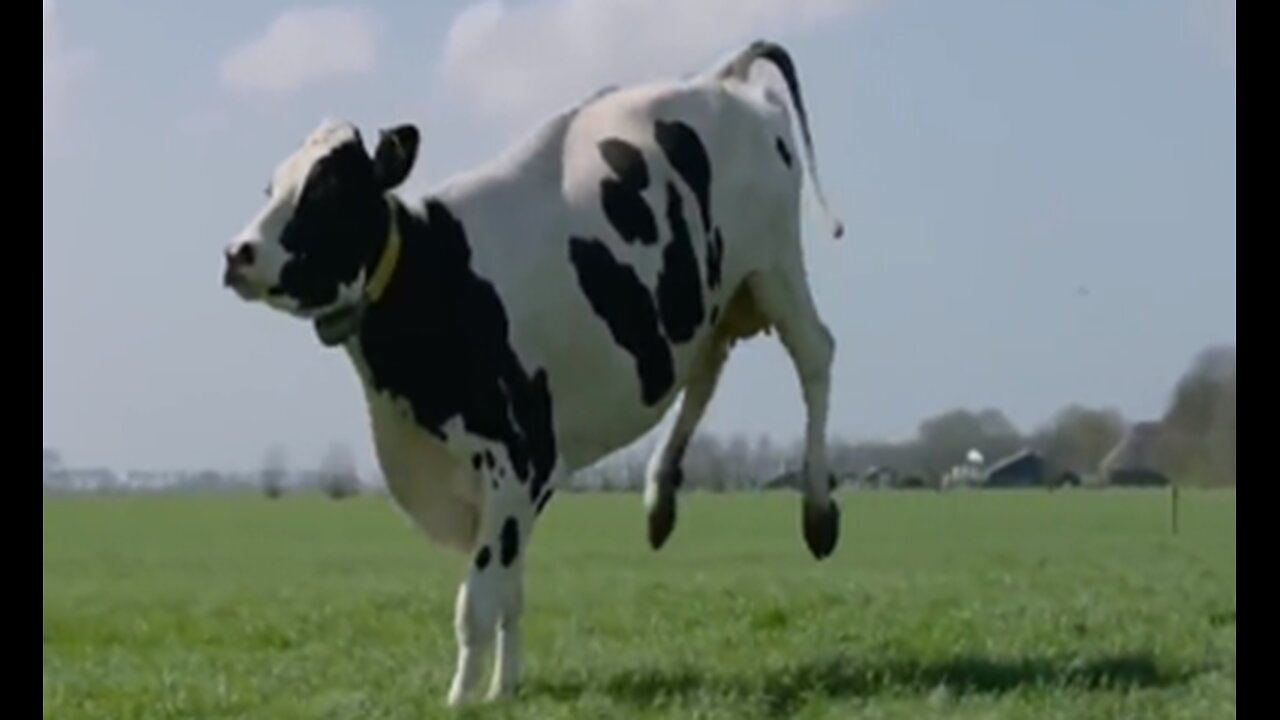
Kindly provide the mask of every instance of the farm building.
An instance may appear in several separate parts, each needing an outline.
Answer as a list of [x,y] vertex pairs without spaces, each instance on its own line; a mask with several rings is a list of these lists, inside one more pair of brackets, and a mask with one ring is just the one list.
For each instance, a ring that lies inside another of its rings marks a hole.
[[1161,433],[1161,423],[1148,421],[1134,424],[1116,446],[1102,460],[1099,467],[1099,479],[1103,484],[1121,486],[1164,486],[1170,484],[1169,478],[1158,469],[1157,449]]
[[[803,478],[800,470],[790,470],[765,481],[761,484],[762,489],[769,490],[791,489],[799,491],[802,487]],[[829,489],[834,491],[844,483],[851,483],[857,479],[856,474],[838,475],[833,473],[829,475]]]
[[985,477],[982,468],[984,460],[981,452],[976,449],[971,449],[966,455],[965,460],[949,469],[942,477],[941,482],[943,489],[974,487],[979,486]]
[[862,475],[862,484],[867,487],[878,488],[889,488],[896,484],[898,474],[895,468],[888,467],[874,466],[867,469]]
[[982,487],[995,488],[1032,487],[1043,485],[1045,473],[1045,460],[1039,453],[1030,449],[1024,449],[996,462],[987,469]]

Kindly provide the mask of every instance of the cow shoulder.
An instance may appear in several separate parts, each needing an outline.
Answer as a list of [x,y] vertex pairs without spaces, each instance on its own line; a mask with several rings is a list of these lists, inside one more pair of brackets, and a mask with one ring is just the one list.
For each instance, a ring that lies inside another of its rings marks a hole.
[[433,196],[426,200],[421,212],[402,211],[398,217],[404,246],[393,278],[381,300],[368,309],[357,342],[371,389],[396,399],[417,426],[445,441],[448,427],[463,427],[468,434],[502,445],[517,476],[537,493],[548,480],[556,458],[550,390],[545,368],[526,368],[512,344],[508,309],[496,285],[476,271],[467,226],[444,200]]

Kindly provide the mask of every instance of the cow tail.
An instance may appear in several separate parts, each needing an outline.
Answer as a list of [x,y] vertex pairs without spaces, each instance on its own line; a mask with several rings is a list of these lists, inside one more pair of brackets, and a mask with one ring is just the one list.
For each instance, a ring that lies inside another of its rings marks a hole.
[[844,232],[844,224],[832,213],[824,194],[817,173],[816,163],[807,116],[794,63],[786,49],[774,42],[765,40],[756,40],[723,65],[715,75],[721,79],[736,79],[745,82],[749,77],[751,67],[756,60],[765,59],[775,66],[785,80],[790,96],[798,117],[803,139],[806,158],[806,167],[813,190],[821,208],[829,223],[833,238],[841,238]]

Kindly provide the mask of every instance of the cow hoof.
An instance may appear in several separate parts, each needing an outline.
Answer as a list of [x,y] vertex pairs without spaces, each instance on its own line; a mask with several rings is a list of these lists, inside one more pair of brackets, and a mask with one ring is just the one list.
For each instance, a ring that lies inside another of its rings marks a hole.
[[662,547],[673,531],[676,520],[676,502],[675,493],[669,490],[662,490],[658,495],[656,500],[647,512],[648,524],[648,538],[652,549],[657,550]]
[[806,501],[803,505],[803,527],[805,539],[809,549],[815,559],[822,560],[832,553],[838,541],[840,525],[840,513],[838,505],[834,499],[830,499],[825,507],[816,506]]
[[491,686],[484,697],[485,704],[493,704],[506,702],[512,700],[516,697],[518,690],[517,686],[504,684],[502,685]]
[[477,703],[475,688],[469,685],[462,677],[455,674],[445,700],[446,707],[455,709],[473,705]]
[[463,692],[455,687],[450,689],[446,697],[445,704],[447,708],[460,708],[468,704],[468,700]]

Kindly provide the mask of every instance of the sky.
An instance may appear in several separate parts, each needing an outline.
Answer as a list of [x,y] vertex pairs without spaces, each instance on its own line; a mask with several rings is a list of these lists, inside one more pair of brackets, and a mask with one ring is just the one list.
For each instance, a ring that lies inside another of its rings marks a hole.
[[[1236,340],[1235,0],[1076,0],[1051,4],[1001,0],[563,0],[335,4],[237,0],[197,4],[138,0],[43,0],[43,437],[72,464],[116,467],[253,469],[274,444],[298,467],[316,463],[332,442],[348,444],[364,469],[372,468],[372,446],[357,377],[342,351],[321,348],[306,324],[240,301],[220,286],[222,248],[260,206],[268,174],[325,115],[356,121],[368,142],[381,126],[415,121],[424,133],[418,163],[403,193],[414,198],[496,153],[551,113],[608,85],[695,72],[759,36],[784,42],[797,62],[826,195],[848,229],[842,240],[831,240],[807,188],[804,244],[817,303],[836,339],[831,434],[851,439],[907,437],[928,416],[957,407],[998,407],[1023,430],[1032,430],[1069,402],[1116,408],[1133,420],[1160,416],[1176,381],[1203,347]],[[784,442],[800,437],[805,419],[796,377],[774,336],[737,346],[704,422],[715,433],[769,434]]]

